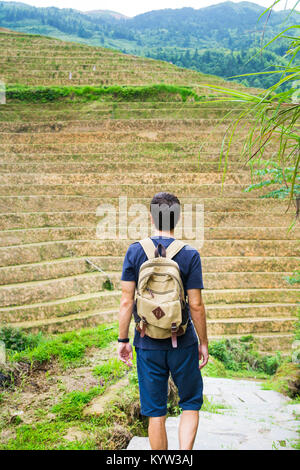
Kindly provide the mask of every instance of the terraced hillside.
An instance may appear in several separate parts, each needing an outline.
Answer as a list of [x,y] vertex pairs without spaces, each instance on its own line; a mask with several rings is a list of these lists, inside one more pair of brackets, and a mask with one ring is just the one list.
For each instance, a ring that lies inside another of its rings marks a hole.
[[[91,101],[74,97],[56,100],[50,103],[10,100],[0,108],[0,222],[1,226],[0,251],[0,321],[37,331],[41,329],[54,332],[96,324],[116,318],[120,296],[120,274],[123,256],[132,239],[100,239],[95,228],[102,218],[96,208],[103,203],[119,208],[119,196],[128,196],[128,207],[133,203],[148,203],[154,193],[163,190],[176,193],[183,203],[204,203],[205,216],[205,241],[200,250],[203,266],[209,337],[254,334],[262,350],[289,348],[299,292],[284,279],[297,268],[299,228],[287,233],[286,229],[292,215],[285,212],[286,202],[260,199],[257,192],[241,192],[249,183],[249,172],[240,161],[238,143],[234,143],[224,187],[221,193],[223,171],[218,165],[220,147],[227,121],[216,127],[216,121],[228,110],[225,105],[192,100],[182,101],[180,94],[166,92],[141,101],[123,101],[113,95]],[[195,91],[207,76],[159,62],[127,56],[111,51],[20,34],[2,32],[0,36],[1,46],[1,79],[11,86],[17,83],[27,85],[95,85],[147,85],[164,82],[170,84],[192,86]],[[114,284],[114,290],[106,290],[106,275],[94,270],[86,261],[87,257],[107,272]]]
[[[1,79],[7,83],[33,85],[117,85],[144,85],[156,83],[170,83],[174,85],[196,85],[201,82],[206,81],[208,76],[194,71],[175,66],[166,62],[149,59],[123,54],[116,51],[98,47],[92,47],[81,44],[73,43],[40,36],[8,32],[0,27],[0,45],[1,49],[0,62]],[[210,76],[210,83],[225,83],[230,87],[240,87],[240,85],[227,82],[215,76]]]

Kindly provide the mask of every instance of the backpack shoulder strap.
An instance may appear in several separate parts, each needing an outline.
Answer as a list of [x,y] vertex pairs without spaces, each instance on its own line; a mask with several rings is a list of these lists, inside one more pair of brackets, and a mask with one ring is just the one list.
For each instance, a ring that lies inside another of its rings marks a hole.
[[150,259],[154,258],[155,247],[154,243],[151,239],[150,237],[144,239],[139,241],[148,259]]
[[174,258],[175,254],[176,256],[182,248],[188,244],[183,242],[180,240],[175,240],[168,246],[167,251],[167,258],[171,258],[170,259]]

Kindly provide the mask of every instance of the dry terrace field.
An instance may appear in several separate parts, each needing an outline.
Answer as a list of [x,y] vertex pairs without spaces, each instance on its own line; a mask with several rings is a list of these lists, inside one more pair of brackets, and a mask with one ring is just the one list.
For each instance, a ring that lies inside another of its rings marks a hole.
[[[200,250],[204,275],[204,298],[206,305],[210,338],[254,335],[261,350],[287,350],[291,341],[299,293],[286,279],[299,265],[299,228],[287,233],[287,228],[292,219],[293,209],[286,213],[286,203],[277,199],[259,199],[260,191],[242,192],[250,183],[250,172],[240,160],[240,138],[232,147],[224,186],[222,191],[223,167],[219,165],[220,147],[229,119],[238,112],[238,107],[217,127],[218,120],[230,110],[226,103],[213,103],[213,94],[200,87],[204,83],[225,84],[223,80],[173,66],[167,63],[125,55],[114,51],[41,37],[0,31],[0,77],[8,87],[7,104],[0,106],[0,246],[0,321],[35,331],[58,332],[116,320],[120,296],[120,275],[124,253],[132,240],[97,239],[96,227],[101,218],[96,212],[98,206],[107,203],[118,209],[120,196],[128,196],[128,204],[141,203],[148,205],[153,194],[162,190],[173,192],[185,203],[204,204],[204,243]],[[70,91],[66,96],[54,95],[50,98],[24,86],[75,87],[79,85],[119,87],[95,97]],[[114,284],[114,290],[106,290],[106,276],[92,269],[86,262],[87,257],[108,273]],[[129,86],[144,86],[144,94],[127,96],[125,92]],[[243,87],[228,82],[229,87]],[[193,92],[189,95],[179,87]]]

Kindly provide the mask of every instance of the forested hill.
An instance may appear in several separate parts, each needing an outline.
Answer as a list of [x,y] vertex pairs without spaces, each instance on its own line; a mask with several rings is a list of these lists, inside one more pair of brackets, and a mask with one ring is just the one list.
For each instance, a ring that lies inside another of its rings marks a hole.
[[[293,13],[283,25],[283,21],[288,15],[286,11],[272,13],[266,25],[266,16],[257,21],[264,8],[249,2],[232,3],[226,2],[197,10],[192,8],[168,9],[153,11],[130,18],[109,10],[86,12],[68,9],[46,8],[35,8],[22,3],[8,2],[0,2],[0,26],[29,33],[46,35],[58,38],[118,49],[123,52],[169,61],[177,65],[224,77],[266,70],[275,65],[283,64],[286,47],[284,41],[274,43],[270,49],[249,62],[260,45],[263,36],[265,42],[284,27],[299,22],[299,13]],[[242,78],[238,80],[253,86],[269,86],[274,80],[271,75]]]

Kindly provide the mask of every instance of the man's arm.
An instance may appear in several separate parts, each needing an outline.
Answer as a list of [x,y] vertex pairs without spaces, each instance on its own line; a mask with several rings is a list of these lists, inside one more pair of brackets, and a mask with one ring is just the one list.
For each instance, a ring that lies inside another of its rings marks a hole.
[[[119,338],[124,339],[128,338],[129,327],[133,310],[135,289],[135,281],[121,281],[121,287],[122,291],[121,298],[119,316]],[[127,343],[118,343],[118,355],[120,360],[130,366],[132,365],[132,348],[129,342]]]
[[207,364],[209,356],[208,353],[208,343],[206,321],[206,317],[205,308],[202,297],[201,293],[201,289],[187,289],[188,299],[189,305],[192,319],[200,342],[199,349],[199,360],[203,359],[202,360],[202,364],[198,367],[203,368]]

